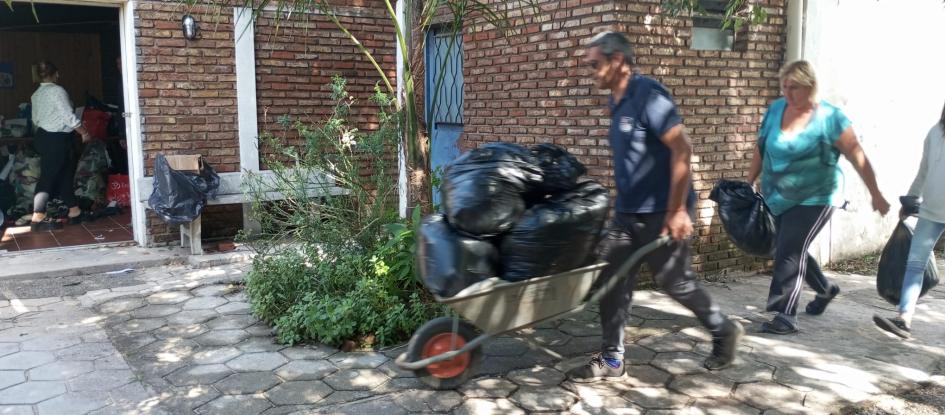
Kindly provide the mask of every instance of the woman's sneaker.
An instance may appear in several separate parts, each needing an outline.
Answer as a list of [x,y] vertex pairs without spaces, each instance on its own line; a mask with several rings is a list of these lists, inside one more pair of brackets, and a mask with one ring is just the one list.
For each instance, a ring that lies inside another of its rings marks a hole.
[[900,318],[885,318],[874,314],[873,319],[874,323],[880,328],[886,331],[894,334],[902,338],[907,339],[911,337],[911,328]]
[[566,373],[569,380],[580,383],[589,382],[606,378],[616,378],[624,376],[625,372],[625,368],[622,359],[609,359],[604,357],[600,354],[595,354],[590,361],[584,365],[570,370]]

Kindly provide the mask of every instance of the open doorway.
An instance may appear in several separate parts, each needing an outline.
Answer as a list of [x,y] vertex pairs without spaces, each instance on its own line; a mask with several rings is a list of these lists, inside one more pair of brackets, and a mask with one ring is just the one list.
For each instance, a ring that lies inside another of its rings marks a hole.
[[[133,222],[130,208],[130,189],[128,148],[123,115],[125,109],[122,67],[122,49],[119,7],[15,2],[12,9],[0,10],[0,120],[0,207],[3,212],[1,250],[9,252],[96,244],[129,242],[133,240]],[[85,213],[81,220],[68,220],[68,205],[60,191],[51,191],[46,214],[62,227],[51,230],[33,230],[29,224],[37,183],[40,179],[43,148],[38,148],[36,137],[38,127],[32,118],[31,97],[41,83],[38,65],[42,61],[52,62],[60,72],[57,84],[67,91],[74,115],[92,135],[90,142],[82,143],[78,134],[70,136],[71,150],[64,169],[74,173],[71,189],[75,202]]]

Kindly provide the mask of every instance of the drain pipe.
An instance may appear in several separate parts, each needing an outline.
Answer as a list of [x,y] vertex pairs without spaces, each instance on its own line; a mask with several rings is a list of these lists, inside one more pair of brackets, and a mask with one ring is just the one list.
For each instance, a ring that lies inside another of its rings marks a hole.
[[[401,218],[407,218],[408,192],[407,169],[405,149],[404,145],[406,137],[404,130],[398,148],[398,210]],[[402,108],[404,104],[404,63],[406,58],[403,54],[398,42],[396,33],[394,34],[396,63],[396,99],[398,103],[398,108]],[[406,39],[410,32],[406,26],[407,22],[405,8],[405,0],[397,0],[395,7],[396,17]]]

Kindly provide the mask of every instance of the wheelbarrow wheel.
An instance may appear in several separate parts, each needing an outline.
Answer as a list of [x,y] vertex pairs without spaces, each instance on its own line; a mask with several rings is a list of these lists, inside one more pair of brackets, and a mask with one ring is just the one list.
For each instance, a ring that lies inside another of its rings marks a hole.
[[[410,361],[417,361],[445,353],[464,346],[478,335],[475,326],[460,319],[454,340],[453,327],[453,317],[440,317],[426,323],[414,333],[407,347],[407,356]],[[482,352],[481,347],[477,347],[471,351],[461,354],[449,360],[431,364],[424,368],[413,371],[420,381],[435,389],[455,389],[464,383],[474,372],[481,360]]]

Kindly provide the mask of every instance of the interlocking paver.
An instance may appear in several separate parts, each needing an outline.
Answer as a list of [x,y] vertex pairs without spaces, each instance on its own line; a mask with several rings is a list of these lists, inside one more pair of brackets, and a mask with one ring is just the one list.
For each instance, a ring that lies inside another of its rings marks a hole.
[[192,413],[197,408],[223,395],[214,388],[204,385],[196,385],[176,388],[171,388],[160,395],[158,399],[160,400],[161,406],[167,408],[170,413],[175,414],[187,414]]
[[28,351],[51,351],[66,348],[81,343],[81,337],[74,335],[48,335],[20,343],[21,350]]
[[263,397],[246,395],[242,396],[222,396],[211,401],[197,410],[197,414],[216,415],[228,415],[241,414],[252,415],[259,414],[268,409],[273,405]]
[[186,360],[195,353],[200,346],[196,342],[186,339],[176,339],[170,339],[158,340],[140,349],[140,355],[147,359],[169,362]]
[[189,325],[178,325],[170,326],[172,325],[165,326],[151,332],[156,337],[159,339],[172,339],[177,338],[188,339],[196,337],[209,331],[209,329],[203,325],[199,324],[193,324]]
[[663,388],[655,388],[643,387],[641,388],[634,388],[624,394],[624,397],[631,402],[645,408],[652,409],[677,409],[686,407],[692,400],[689,396]]
[[180,369],[167,376],[167,380],[176,386],[197,385],[207,385],[218,381],[228,376],[233,372],[226,366],[222,364],[213,364],[209,365],[205,365],[187,366]]
[[0,343],[0,357],[4,356],[20,351],[19,343],[10,342],[6,343]]
[[409,390],[394,394],[394,401],[396,404],[410,412],[444,412],[449,411],[457,407],[463,403],[463,397],[458,393],[454,391]]
[[720,376],[738,383],[772,381],[775,368],[771,366],[749,359],[737,358],[733,365],[725,369],[712,372]]
[[215,308],[218,313],[226,315],[246,315],[251,313],[251,307],[249,303],[245,302],[240,302],[231,302],[222,306]]
[[181,307],[177,305],[150,305],[131,311],[131,316],[135,319],[145,319],[166,317],[181,311]]
[[637,345],[642,346],[659,353],[668,352],[685,352],[692,351],[696,342],[687,336],[677,333],[673,333],[668,335],[647,337],[636,342]]
[[73,392],[64,394],[43,402],[37,405],[37,409],[38,415],[84,414],[109,405],[108,399],[101,394],[83,393],[77,393]]
[[802,406],[804,398],[804,394],[798,391],[776,383],[770,382],[760,382],[756,383],[749,383],[738,385],[734,394],[734,398],[749,404],[754,407],[762,409],[776,408],[787,406],[792,403],[798,406]]
[[692,397],[699,398],[711,397],[716,398],[727,396],[731,394],[734,384],[732,381],[720,377],[713,374],[697,374],[693,375],[684,375],[678,376],[668,385],[672,389]]
[[215,383],[214,386],[223,393],[233,395],[261,393],[283,382],[278,377],[269,372],[246,372],[233,374]]
[[293,382],[286,382],[271,389],[265,393],[269,400],[278,405],[309,404],[318,402],[333,392],[333,389],[322,381],[295,381]]
[[252,337],[240,343],[237,347],[240,350],[248,353],[259,352],[276,352],[286,348],[286,345],[275,343],[275,339],[268,337]]
[[599,336],[601,332],[601,328],[599,323],[595,321],[591,322],[571,321],[566,321],[558,326],[558,330],[568,335],[577,337],[594,336]]
[[4,389],[10,386],[18,384],[26,381],[26,377],[24,372],[20,370],[4,370],[0,372],[0,389]]
[[183,303],[182,310],[207,309],[213,309],[229,302],[226,299],[218,297],[195,297]]
[[34,415],[34,412],[32,406],[26,405],[5,405],[2,407],[3,415]]
[[521,339],[510,337],[497,337],[485,342],[482,347],[483,353],[489,356],[498,356],[511,357],[520,356],[528,352],[529,350],[527,343]]
[[213,285],[208,285],[201,287],[193,289],[191,292],[193,295],[203,297],[203,296],[218,297],[224,296],[235,292],[239,288],[231,285],[219,284],[215,284]]
[[671,352],[667,353],[660,353],[655,356],[650,364],[657,368],[674,375],[680,375],[702,373],[707,372],[703,365],[705,357],[691,352]]
[[330,348],[326,346],[317,345],[315,346],[299,346],[286,348],[280,351],[283,355],[290,359],[297,360],[313,360],[326,358],[338,353],[338,350],[334,348]]
[[328,359],[339,369],[373,369],[388,361],[388,357],[380,353],[372,352],[355,352],[353,353],[343,353],[332,356]]
[[29,378],[32,380],[66,380],[81,374],[90,372],[95,369],[92,361],[57,361],[29,370]]
[[468,399],[458,408],[453,413],[457,415],[499,414],[508,415],[525,415],[525,411],[517,407],[510,399],[486,399],[477,398],[473,399]]
[[22,370],[34,368],[51,362],[55,360],[54,354],[50,352],[38,351],[21,351],[0,358],[0,370]]
[[506,398],[512,394],[519,387],[515,383],[501,378],[478,378],[470,381],[461,386],[458,390],[467,397],[472,398]]
[[271,371],[287,363],[287,359],[280,354],[275,352],[262,352],[260,353],[247,353],[227,362],[226,365],[232,369],[239,372]]
[[309,361],[300,360],[291,362],[278,368],[275,372],[278,376],[287,381],[302,380],[318,380],[338,370],[334,365],[325,360]]
[[54,381],[31,381],[16,385],[0,391],[0,405],[15,404],[35,404],[56,396],[60,395],[66,392],[66,386],[64,382]]
[[161,327],[166,324],[166,320],[158,318],[152,318],[148,319],[131,319],[114,327],[119,333],[126,334],[132,334],[148,332]]
[[594,397],[618,396],[622,395],[634,387],[620,380],[616,381],[579,383],[568,381],[562,383],[561,386],[566,389],[573,392],[583,399]]
[[126,297],[108,301],[101,304],[97,307],[98,311],[103,314],[116,314],[128,312],[138,308],[143,307],[147,304],[144,299],[136,297]]
[[[200,310],[185,310],[175,314],[171,315],[166,318],[168,325],[176,326],[181,325],[188,326],[186,325],[200,324],[214,321],[220,314],[212,310],[202,309]],[[221,327],[215,327],[208,323],[207,326],[212,329],[223,328]]]
[[336,390],[369,390],[374,389],[390,379],[382,371],[374,369],[348,369],[341,370],[324,378],[323,381]]
[[[207,327],[214,330],[237,329],[244,329],[257,323],[258,319],[251,315],[229,315],[224,318],[217,318],[206,323]],[[214,315],[219,315],[216,311],[208,310],[194,310],[193,312],[208,312],[216,314]]]
[[544,367],[536,367],[516,370],[508,373],[507,378],[518,385],[525,386],[555,386],[565,380],[565,374],[552,368]]
[[573,405],[570,409],[570,414],[581,415],[642,415],[647,411],[619,396],[604,396],[602,397],[591,397],[583,399]]
[[197,350],[191,357],[191,361],[196,364],[207,364],[224,363],[244,353],[237,348],[230,346],[224,347],[207,347]]
[[160,305],[179,304],[190,299],[194,296],[185,291],[168,291],[166,292],[161,292],[153,294],[145,298],[145,299],[149,304]]
[[261,337],[274,335],[274,329],[263,322],[260,322],[255,324],[244,329],[248,333],[252,336],[257,336]]
[[122,355],[118,353],[114,353],[107,356],[97,359],[93,361],[95,370],[120,369],[127,369],[128,366]]
[[68,381],[69,389],[74,392],[87,391],[105,391],[125,385],[135,380],[134,374],[130,370],[122,369],[117,370],[99,370],[77,376]]
[[94,343],[82,343],[65,349],[59,350],[54,353],[62,360],[86,360],[90,361],[102,358],[107,356],[114,352],[114,349],[110,343],[104,342],[98,342]]
[[543,387],[521,386],[509,399],[528,411],[567,411],[577,400],[577,396],[570,392],[560,387]]
[[[692,404],[692,408],[700,408],[700,411],[709,414],[742,415],[758,415],[762,411],[731,399],[698,399]],[[697,412],[695,409],[691,412]]]
[[250,337],[250,334],[243,330],[212,330],[192,339],[202,346],[226,346],[235,345]]
[[117,349],[127,352],[131,352],[146,346],[158,340],[153,336],[147,333],[124,334],[116,333],[112,337],[112,342]]

